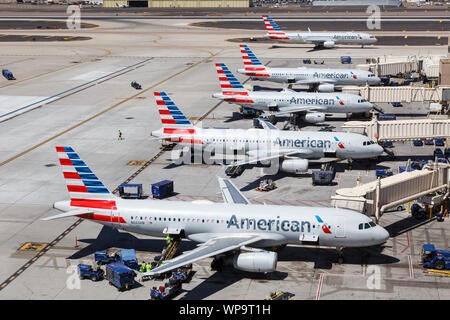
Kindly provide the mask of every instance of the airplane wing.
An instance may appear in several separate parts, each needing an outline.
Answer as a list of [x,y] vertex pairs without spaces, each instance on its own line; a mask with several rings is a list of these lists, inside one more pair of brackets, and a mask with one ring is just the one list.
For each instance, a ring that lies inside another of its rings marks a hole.
[[225,203],[244,204],[250,204],[249,200],[244,196],[241,192],[230,180],[218,177],[219,184],[222,194]]
[[269,130],[279,130],[278,128],[271,123],[267,119],[261,118],[257,118],[257,119],[263,128]]
[[263,239],[262,235],[242,234],[233,234],[228,235],[222,235],[212,238],[211,239],[192,250],[188,251],[173,259],[164,261],[162,265],[148,272],[142,273],[138,273],[138,277],[146,276],[150,276],[167,272],[177,268],[194,262],[206,258],[230,251],[238,249],[243,246],[251,244]]
[[294,105],[296,106],[285,107],[277,111],[270,114],[277,116],[293,113],[299,113],[317,111],[326,111],[326,107],[322,106],[314,106]]
[[259,151],[259,155],[251,157],[245,160],[242,160],[231,163],[232,164],[227,165],[227,167],[243,165],[248,164],[252,164],[257,162],[270,160],[286,156],[299,155],[307,155],[311,154],[311,150],[305,149],[288,149],[286,150],[280,150],[269,152]]

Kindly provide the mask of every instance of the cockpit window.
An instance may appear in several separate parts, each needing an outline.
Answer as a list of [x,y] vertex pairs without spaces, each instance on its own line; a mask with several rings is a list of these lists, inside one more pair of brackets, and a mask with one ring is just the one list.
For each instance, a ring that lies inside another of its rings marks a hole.
[[368,229],[372,227],[375,227],[376,225],[375,223],[371,221],[372,222],[366,223],[360,223],[358,227],[359,230]]

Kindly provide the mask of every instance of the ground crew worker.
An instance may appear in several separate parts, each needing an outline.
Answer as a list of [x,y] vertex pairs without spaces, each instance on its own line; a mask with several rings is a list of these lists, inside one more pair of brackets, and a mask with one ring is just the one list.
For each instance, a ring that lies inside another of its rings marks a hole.
[[123,140],[122,133],[119,129],[118,134],[118,140]]
[[147,266],[145,262],[143,261],[141,265],[140,271],[141,273],[145,272],[146,268],[146,266]]
[[171,239],[170,235],[167,235],[166,238],[167,245],[170,245],[171,243]]
[[146,272],[150,272],[152,268],[151,264],[147,264],[146,267]]

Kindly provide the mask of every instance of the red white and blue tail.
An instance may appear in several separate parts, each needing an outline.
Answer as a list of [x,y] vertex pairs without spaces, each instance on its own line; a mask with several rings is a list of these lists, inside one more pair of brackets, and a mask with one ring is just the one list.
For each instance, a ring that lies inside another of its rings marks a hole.
[[71,147],[66,147],[58,146],[56,149],[60,163],[70,196],[71,199],[113,199],[115,197],[105,186]]
[[[161,138],[174,142],[193,143],[199,143],[199,141],[193,139],[197,129],[175,104],[169,96],[164,92],[154,92],[154,94],[157,104],[158,111],[162,122],[162,130],[152,132],[152,135]],[[176,140],[170,140],[172,136]]]
[[[268,73],[267,69],[260,61],[251,50],[247,45],[240,45],[241,49],[241,52],[243,60],[245,67],[244,71],[246,75],[254,77],[267,77],[271,76]],[[242,73],[240,70],[238,72]]]
[[244,44],[245,45],[240,45],[241,49],[241,52],[245,67],[246,66],[253,66],[264,67],[264,66],[259,60],[248,46]]
[[237,78],[233,74],[229,69],[224,63],[216,63],[216,69],[218,74],[220,86],[223,94],[242,95],[248,95],[248,92]]
[[180,128],[193,127],[193,124],[188,119],[175,104],[168,95],[164,92],[154,92],[154,94],[156,101],[159,114],[160,115],[163,128]]
[[262,15],[265,24],[266,30],[267,28],[269,38],[272,39],[279,39],[288,40],[289,38],[285,32],[267,15]]

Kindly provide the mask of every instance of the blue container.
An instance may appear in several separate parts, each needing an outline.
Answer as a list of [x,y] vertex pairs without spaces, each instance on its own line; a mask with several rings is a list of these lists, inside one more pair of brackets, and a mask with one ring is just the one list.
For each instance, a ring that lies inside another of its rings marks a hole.
[[441,138],[437,139],[435,139],[435,146],[444,146],[445,144],[445,139]]
[[378,120],[382,121],[385,120],[396,120],[396,115],[392,114],[378,114]]
[[173,181],[169,180],[164,180],[151,185],[152,186],[152,194],[154,198],[156,198],[161,199],[173,193]]
[[414,142],[413,140],[413,145],[416,146],[423,146],[423,142],[420,140],[415,140]]
[[125,249],[121,250],[120,258],[120,262],[127,266],[128,267],[135,270],[138,270],[138,264],[136,256],[136,252],[135,249]]
[[111,264],[106,265],[106,277],[111,284],[118,288],[118,290],[129,289],[134,285],[134,281],[135,273],[129,268],[125,265],[119,262],[116,262]]

